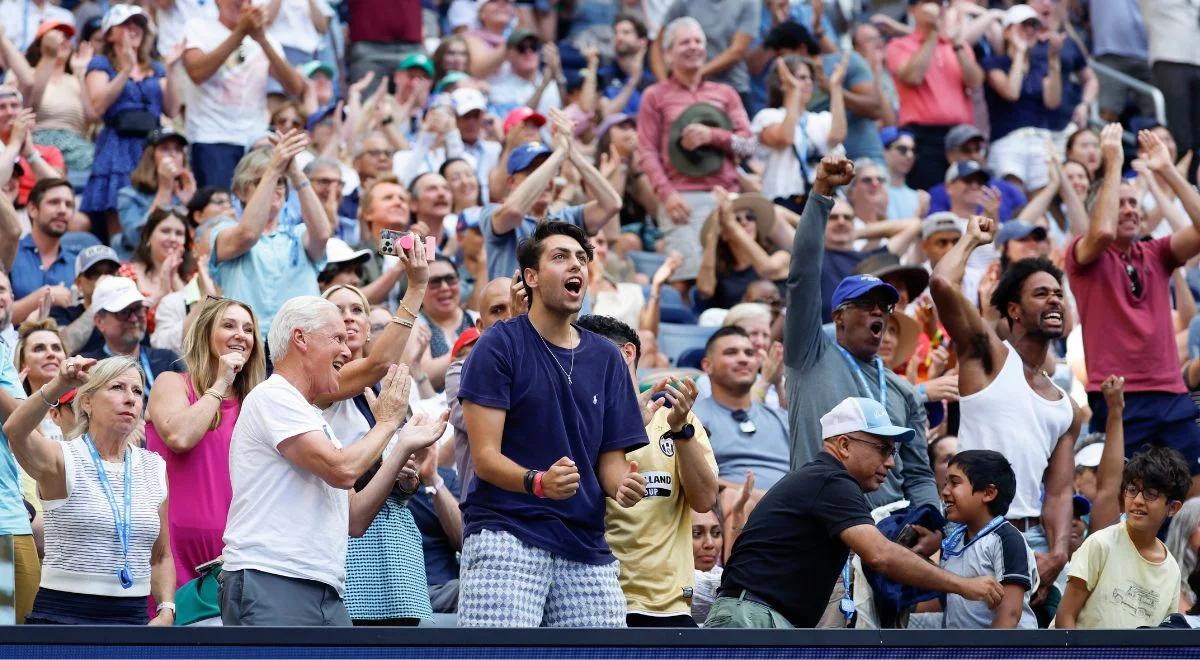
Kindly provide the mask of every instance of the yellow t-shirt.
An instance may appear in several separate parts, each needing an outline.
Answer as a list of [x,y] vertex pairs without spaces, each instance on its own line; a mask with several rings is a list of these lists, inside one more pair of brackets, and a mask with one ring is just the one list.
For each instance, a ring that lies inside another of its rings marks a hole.
[[[626,454],[628,460],[637,461],[639,472],[646,478],[647,496],[635,506],[627,509],[608,498],[606,517],[606,540],[620,563],[620,582],[626,598],[628,612],[647,614],[690,614],[689,598],[694,584],[694,564],[691,537],[691,510],[683,494],[676,459],[675,442],[662,436],[671,430],[667,421],[669,409],[659,409],[646,428],[650,444]],[[696,443],[703,451],[706,462],[715,475],[717,467],[708,437],[699,419],[692,412],[688,419],[695,429],[694,439],[685,442]]]
[[1083,629],[1130,629],[1142,626],[1156,626],[1176,609],[1179,596],[1180,570],[1176,561],[1162,546],[1167,558],[1157,563],[1149,562],[1139,553],[1129,536],[1125,522],[1121,521],[1088,537],[1072,557],[1068,576],[1085,582],[1091,594],[1077,617],[1077,627]]

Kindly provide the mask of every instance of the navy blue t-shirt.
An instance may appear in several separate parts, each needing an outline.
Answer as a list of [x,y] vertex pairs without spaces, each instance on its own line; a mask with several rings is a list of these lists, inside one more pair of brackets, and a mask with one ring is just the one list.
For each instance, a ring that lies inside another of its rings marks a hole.
[[[463,367],[459,399],[507,411],[501,444],[501,454],[527,469],[545,470],[565,455],[575,462],[580,474],[579,491],[569,499],[557,501],[504,490],[478,478],[472,480],[463,499],[464,537],[486,530],[509,532],[523,542],[570,560],[601,566],[614,560],[604,539],[605,495],[597,478],[600,452],[633,450],[648,443],[629,370],[614,343],[580,328],[580,343],[575,350],[573,371],[571,351],[544,342],[525,315],[496,324],[480,337]],[[573,384],[568,385],[563,368],[572,374]]]
[[[991,125],[991,141],[995,142],[1018,129],[1028,127],[1050,129],[1055,113],[1046,107],[1043,92],[1043,82],[1049,71],[1048,49],[1034,49],[1029,57],[1028,70],[1022,81],[1020,93],[1016,101],[1011,102],[999,95],[989,83],[985,85],[985,94]],[[1000,70],[1007,74],[1012,67],[1012,58],[1006,54],[995,54],[984,59],[982,65],[985,72]]]

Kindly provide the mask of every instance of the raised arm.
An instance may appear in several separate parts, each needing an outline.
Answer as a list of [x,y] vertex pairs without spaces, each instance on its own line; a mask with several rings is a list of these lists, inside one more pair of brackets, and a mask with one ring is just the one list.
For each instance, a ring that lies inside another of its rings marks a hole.
[[[294,157],[289,161],[286,171],[288,180],[299,199],[301,216],[305,226],[305,251],[310,261],[318,262],[324,257],[327,243],[332,234],[331,222],[322,203],[300,165],[299,160]],[[306,133],[300,132],[302,149],[307,149],[309,141]]]
[[895,74],[898,79],[905,84],[918,88],[922,83],[929,66],[932,61],[934,51],[937,45],[938,36],[936,30],[927,28],[924,34],[924,38],[918,51],[896,69]]
[[940,320],[952,339],[960,360],[960,392],[965,395],[978,391],[985,387],[1004,362],[1006,350],[974,304],[963,294],[961,287],[969,255],[978,247],[992,243],[997,223],[990,218],[971,216],[966,231],[956,244],[938,263],[933,272],[930,283],[930,290]]
[[1120,518],[1121,508],[1121,488],[1122,476],[1125,460],[1125,449],[1123,424],[1124,402],[1124,377],[1109,375],[1100,386],[1107,406],[1107,413],[1104,445],[1100,462],[1096,471],[1096,496],[1092,506],[1089,529],[1093,533],[1118,522]]
[[224,230],[218,234],[213,248],[218,261],[232,260],[250,251],[262,235],[269,220],[270,209],[279,179],[285,175],[292,159],[304,149],[308,141],[307,135],[301,131],[289,131],[281,136],[272,149],[272,156],[248,202],[237,225]]
[[1063,87],[1060,53],[1064,37],[1058,33],[1053,33],[1048,38],[1049,51],[1048,56],[1048,73],[1042,80],[1043,102],[1045,108],[1052,110],[1058,109],[1062,105]]
[[662,288],[682,263],[682,256],[677,252],[672,252],[658,269],[654,273],[649,284],[650,290],[648,298],[639,316],[639,329],[648,331],[657,335],[659,328],[661,317],[660,297]]
[[791,267],[791,255],[782,249],[770,254],[740,226],[735,216],[729,194],[722,187],[717,187],[714,193],[718,201],[718,215],[717,220],[721,232],[729,243],[739,248],[749,255],[751,264],[759,278],[775,281],[786,278]]
[[1124,155],[1124,151],[1121,142],[1122,128],[1120,124],[1113,123],[1105,126],[1101,132],[1101,151],[1104,164],[1103,181],[1093,205],[1086,234],[1074,244],[1074,257],[1079,266],[1087,266],[1096,260],[1112,243],[1115,238],[1119,211],[1119,193]]
[[286,94],[293,96],[300,96],[304,92],[306,85],[305,79],[296,68],[291,65],[280,51],[276,49],[266,35],[265,26],[262,22],[257,22],[248,34],[253,40],[259,44],[269,63],[269,74],[281,84]]
[[799,84],[793,73],[786,64],[783,58],[777,58],[774,65],[783,91],[783,106],[785,114],[781,122],[764,127],[757,138],[763,145],[773,149],[787,149],[793,146],[795,129],[804,110],[802,106]]
[[37,428],[50,409],[66,392],[87,383],[89,369],[95,364],[95,360],[85,358],[71,357],[64,362],[60,373],[53,379],[20,404],[8,417],[3,428],[11,450],[21,468],[38,483],[42,497],[49,500],[67,497],[65,458],[59,443],[43,436]]
[[[602,230],[616,215],[622,207],[622,198],[605,175],[598,170],[589,158],[584,155],[582,148],[574,138],[572,122],[558,109],[551,109],[550,114],[557,127],[558,134],[563,136],[562,140],[568,143],[568,158],[579,173],[585,188],[592,198],[584,207],[584,223],[589,234],[595,234]],[[612,162],[609,166],[618,167],[620,163]],[[556,134],[556,147],[559,138]]]
[[[21,228],[18,214],[7,195],[0,195],[0,265],[6,273],[11,271],[17,252],[17,247],[21,234]],[[7,161],[11,164],[14,160]]]
[[834,202],[832,196],[837,188],[851,181],[854,175],[854,164],[843,156],[826,155],[819,163],[815,180],[796,230],[786,288],[787,308],[784,337],[786,363],[794,368],[803,368],[817,356],[821,338],[821,307],[822,303],[820,281],[824,251],[825,226]]
[[[370,350],[365,356],[347,363],[341,370],[338,390],[330,394],[318,396],[315,404],[322,409],[337,401],[352,398],[380,381],[392,366],[400,362],[423,302],[428,282],[428,267],[423,242],[418,240],[411,249],[402,249],[398,255],[408,279],[408,286],[397,313],[385,328],[371,344]],[[413,365],[405,365],[406,376],[412,371]],[[362,311],[365,315],[370,309]]]
[[563,161],[568,158],[568,147],[566,139],[555,137],[555,151],[513,190],[494,212],[492,220],[493,232],[498,235],[506,234],[516,229],[544,191],[549,188]]
[[[265,9],[261,7],[249,7],[240,14],[238,21],[228,36],[212,50],[206,52],[194,47],[189,47],[184,53],[182,59],[185,70],[194,84],[200,85],[216,74],[228,59],[239,47],[254,25],[261,25],[265,18]],[[107,106],[96,105],[97,112],[102,113]]]
[[1175,231],[1171,236],[1170,245],[1172,253],[1179,262],[1183,263],[1200,253],[1200,194],[1173,165],[1166,147],[1157,136],[1147,130],[1139,131],[1138,139],[1145,156],[1144,160],[1154,174],[1163,178],[1178,199],[1190,221],[1189,225]]

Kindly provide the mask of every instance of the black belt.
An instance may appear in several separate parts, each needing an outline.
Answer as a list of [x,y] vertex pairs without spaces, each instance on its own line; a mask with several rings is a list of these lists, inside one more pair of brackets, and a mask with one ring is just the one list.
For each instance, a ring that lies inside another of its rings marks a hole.
[[718,589],[717,596],[721,598],[730,598],[752,602],[774,609],[772,605],[749,590],[741,589]]
[[1008,522],[1022,532],[1026,532],[1032,528],[1041,525],[1041,519],[1037,516],[1032,517],[1013,519],[1009,519]]

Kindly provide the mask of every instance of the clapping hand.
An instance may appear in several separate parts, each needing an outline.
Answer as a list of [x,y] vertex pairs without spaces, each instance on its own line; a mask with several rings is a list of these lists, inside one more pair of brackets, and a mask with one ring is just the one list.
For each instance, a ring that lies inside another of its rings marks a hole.
[[1165,172],[1173,166],[1169,150],[1159,137],[1149,130],[1141,130],[1138,134],[1138,142],[1142,152],[1141,158],[1151,171],[1159,173]]

